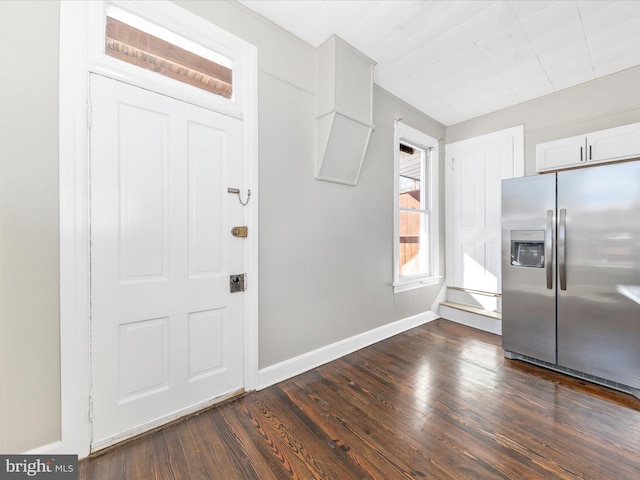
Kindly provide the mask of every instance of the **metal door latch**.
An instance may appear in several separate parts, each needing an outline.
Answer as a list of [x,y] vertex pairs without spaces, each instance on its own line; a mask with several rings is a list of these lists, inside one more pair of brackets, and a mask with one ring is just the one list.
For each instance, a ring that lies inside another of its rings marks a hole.
[[236,226],[231,229],[231,232],[234,237],[246,238],[248,235],[248,227],[246,226]]
[[251,190],[249,189],[247,193],[247,200],[243,201],[240,194],[240,189],[236,188],[229,187],[227,190],[229,194],[236,194],[238,197],[238,199],[242,206],[246,206],[248,203],[250,199],[251,195]]
[[243,292],[245,291],[245,278],[246,274],[236,274],[230,275],[230,279],[229,283],[230,287],[230,293]]

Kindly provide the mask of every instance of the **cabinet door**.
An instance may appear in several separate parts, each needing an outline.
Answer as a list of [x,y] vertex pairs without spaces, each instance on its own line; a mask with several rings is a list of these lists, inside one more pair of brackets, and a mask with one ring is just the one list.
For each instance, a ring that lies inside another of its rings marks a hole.
[[579,165],[585,161],[586,138],[584,134],[578,136],[570,137],[557,140],[536,145],[536,172],[555,170],[572,166]]
[[592,133],[587,135],[587,156],[586,160],[595,162],[615,160],[640,156],[640,124],[637,123]]

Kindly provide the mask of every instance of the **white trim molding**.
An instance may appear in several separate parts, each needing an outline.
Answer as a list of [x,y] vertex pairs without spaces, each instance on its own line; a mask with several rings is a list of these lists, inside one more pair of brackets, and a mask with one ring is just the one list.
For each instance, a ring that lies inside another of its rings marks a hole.
[[[90,286],[89,231],[90,227],[88,159],[90,106],[89,101],[89,73],[96,73],[162,93],[243,120],[245,184],[242,191],[252,190],[252,199],[245,211],[247,224],[253,233],[246,241],[245,261],[248,277],[256,280],[247,290],[245,297],[245,390],[255,390],[258,384],[258,180],[257,51],[256,47],[169,1],[117,0],[60,0],[60,85],[59,101],[60,223],[60,284],[61,382],[61,441],[41,448],[54,453],[77,453],[81,458],[89,455],[91,447]],[[110,6],[115,6],[204,47],[216,51],[233,61],[234,97],[230,99],[204,94],[191,87],[131,66],[108,57],[103,53],[105,14]]]
[[461,310],[459,309],[440,304],[439,309],[440,317],[444,319],[464,325],[480,330],[501,336],[502,332],[502,324],[501,320],[494,318]]
[[439,318],[434,312],[427,311],[374,329],[317,349],[260,370],[259,375],[259,390],[266,388],[279,382],[290,378],[363,348],[408,330],[427,323]]
[[60,88],[59,121],[60,251],[60,320],[61,354],[61,441],[59,446],[67,453],[73,452],[85,457],[89,452],[91,437],[91,426],[89,418],[90,367],[89,338],[89,249],[88,176],[87,151],[88,142],[87,101],[88,96],[87,69],[87,38],[88,2],[77,2],[65,0],[60,3]]
[[[438,284],[442,278],[439,271],[440,253],[439,239],[440,235],[439,209],[440,185],[439,173],[440,153],[438,140],[404,123],[397,119],[394,123],[394,193],[393,206],[394,210],[393,241],[393,283],[394,293],[399,293],[419,288]],[[430,268],[427,273],[410,276],[401,276],[400,259],[400,151],[399,146],[403,142],[424,150],[426,157],[421,160],[421,190],[426,193],[421,201],[421,209],[414,212],[420,212],[424,215],[428,214],[428,225],[422,225],[420,254],[429,256],[424,259]]]
[[23,453],[26,455],[51,455],[62,454],[62,441],[57,441],[32,449]]

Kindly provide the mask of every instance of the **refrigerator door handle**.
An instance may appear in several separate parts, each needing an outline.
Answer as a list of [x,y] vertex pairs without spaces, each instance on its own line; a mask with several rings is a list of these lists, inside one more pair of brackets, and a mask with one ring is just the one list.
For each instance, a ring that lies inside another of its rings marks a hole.
[[547,210],[547,224],[545,234],[545,257],[546,279],[547,289],[553,289],[553,224],[554,210]]
[[558,260],[559,282],[561,290],[566,290],[566,219],[566,209],[561,209],[559,213],[558,238],[557,246],[558,250]]

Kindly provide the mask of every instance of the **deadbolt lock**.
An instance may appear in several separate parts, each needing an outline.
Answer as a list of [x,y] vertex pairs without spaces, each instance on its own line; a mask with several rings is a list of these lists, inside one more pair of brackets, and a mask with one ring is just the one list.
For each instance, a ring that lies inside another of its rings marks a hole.
[[242,238],[246,238],[248,235],[248,227],[246,226],[236,226],[231,229],[231,232],[233,236]]

